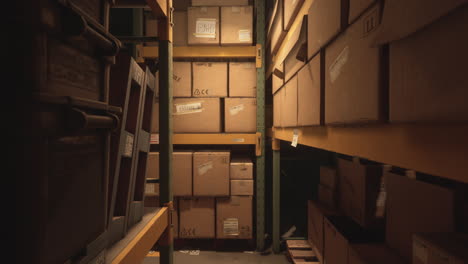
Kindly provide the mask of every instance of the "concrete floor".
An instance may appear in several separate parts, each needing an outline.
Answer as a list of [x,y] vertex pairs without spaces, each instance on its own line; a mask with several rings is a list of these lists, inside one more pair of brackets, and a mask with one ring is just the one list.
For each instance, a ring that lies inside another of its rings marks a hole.
[[[183,253],[179,251],[174,251],[174,264],[289,264],[288,260],[284,254],[280,254],[278,255],[272,254],[265,256],[260,255],[259,253],[253,252],[246,253],[244,252],[224,252],[204,251],[200,251],[198,255],[190,255],[195,252],[184,251]],[[142,264],[159,264],[159,260],[156,256],[156,258],[146,258]]]

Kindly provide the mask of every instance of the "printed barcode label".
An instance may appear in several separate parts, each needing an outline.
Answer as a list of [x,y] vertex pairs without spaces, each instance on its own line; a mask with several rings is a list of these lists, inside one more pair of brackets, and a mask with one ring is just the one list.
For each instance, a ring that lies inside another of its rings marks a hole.
[[343,50],[335,60],[332,64],[329,69],[330,71],[330,78],[332,83],[333,83],[337,80],[340,75],[342,71],[343,66],[347,63],[349,55],[349,48],[347,47],[346,46]]
[[216,19],[213,19],[201,18],[196,20],[196,28],[195,37],[200,38],[216,38]]
[[133,148],[133,144],[134,140],[133,135],[127,135],[125,145],[125,149],[123,155],[127,157],[132,157]]
[[239,30],[239,41],[242,42],[250,42],[251,40],[251,31],[249,30]]
[[213,162],[209,161],[211,162],[204,163],[206,164],[201,164],[198,168],[198,173],[199,175],[203,175],[213,168]]
[[241,105],[234,106],[230,108],[230,115],[232,116],[236,115],[240,112],[244,110],[244,106],[243,104],[239,104]]
[[200,102],[196,102],[198,103],[180,104],[176,104],[176,114],[184,114],[193,113],[202,112],[202,103]]
[[224,220],[223,228],[225,236],[226,235],[230,235],[235,236],[239,235],[239,228],[238,219],[236,218],[228,218]]

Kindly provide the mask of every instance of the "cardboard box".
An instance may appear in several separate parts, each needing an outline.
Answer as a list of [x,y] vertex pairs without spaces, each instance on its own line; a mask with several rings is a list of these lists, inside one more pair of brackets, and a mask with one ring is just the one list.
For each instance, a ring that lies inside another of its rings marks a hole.
[[414,233],[427,232],[454,232],[454,211],[455,195],[452,190],[432,184],[410,179],[404,176],[396,175],[387,171],[385,174],[385,180],[387,196],[386,229],[386,241],[389,246],[394,249],[405,259],[410,260],[412,256],[412,236]]
[[459,233],[425,233],[421,234],[415,234],[413,237],[413,264],[457,264],[468,263],[468,235]]
[[193,158],[193,196],[229,196],[230,192],[229,185],[229,174],[230,152],[226,151],[218,151],[210,152],[195,152]]
[[231,180],[230,186],[231,188],[231,195],[242,195],[240,196],[250,195],[250,196],[254,195],[254,181],[252,180]]
[[312,242],[313,246],[314,244],[322,257],[324,253],[324,217],[338,215],[338,213],[334,210],[316,201],[308,201],[308,240]]
[[347,124],[381,122],[387,120],[388,88],[387,77],[388,57],[383,46],[372,46],[380,22],[380,5],[376,5],[364,14],[356,23],[352,25],[326,48],[325,67],[325,124]]
[[[274,74],[272,74],[272,93],[275,94],[284,84],[284,78],[281,78]],[[279,66],[279,70],[284,73],[284,64],[282,64]]]
[[192,6],[229,6],[244,5],[248,5],[248,0],[192,0]]
[[282,105],[284,93],[284,89],[282,89],[277,92],[277,93],[273,95],[273,126],[276,127],[281,127],[282,125],[281,119],[282,113]]
[[[452,4],[467,1],[430,1],[430,3],[415,1],[424,5],[424,10],[408,7],[412,19],[419,21],[424,28],[413,26],[416,33],[411,34],[400,40],[397,40],[409,30],[402,27],[401,22],[387,17],[402,8],[390,5],[390,9],[385,8],[383,29],[388,29],[388,32],[383,31],[382,36],[390,39],[390,85],[389,90],[390,112],[390,122],[468,122],[468,106],[465,99],[468,95],[468,91],[464,88],[468,86],[464,65],[468,58],[468,38],[464,37],[466,30],[465,26],[468,22],[468,6],[460,7],[449,14],[433,22],[437,17],[434,8],[438,7],[442,11],[447,9]],[[397,34],[394,39],[390,38],[393,34]],[[407,6],[406,2],[401,5]]]
[[230,179],[232,180],[236,180],[253,179],[253,163],[251,159],[249,158],[233,158],[230,163]]
[[187,18],[187,11],[183,11],[179,12],[177,11],[173,13],[174,22],[173,31],[174,32],[173,36],[173,40],[174,46],[186,46],[188,45],[188,41]]
[[336,208],[336,190],[323,185],[319,184],[318,189],[318,200],[325,205],[333,209]]
[[188,45],[219,45],[220,41],[219,28],[220,30],[219,21],[219,7],[188,7],[188,30],[187,28],[188,36]]
[[347,26],[348,0],[314,0],[308,11],[308,44],[308,51],[307,53],[310,59],[323,47],[324,47]]
[[228,89],[227,87],[228,83],[228,79],[227,62],[193,62],[193,97],[227,97],[228,93]]
[[[158,28],[157,19],[152,16],[146,15],[145,18],[145,36],[154,37],[158,36]],[[155,41],[153,42],[146,42],[145,45],[150,46],[157,46],[159,42]]]
[[320,184],[332,189],[335,189],[337,186],[337,173],[336,169],[328,167],[322,166],[320,168]]
[[221,8],[221,45],[251,45],[253,42],[253,6],[225,6]]
[[156,98],[155,97],[154,105],[152,109],[152,116],[151,129],[151,133],[159,133],[159,100]]
[[376,2],[376,0],[349,0],[349,9],[348,24],[351,24],[355,22],[370,6]]
[[229,62],[229,97],[256,97],[257,76],[257,72],[255,63],[251,62]]
[[225,111],[224,115],[225,119],[225,132],[249,133],[256,132],[256,112],[257,108],[256,103],[256,98],[225,98]]
[[271,55],[275,55],[277,52],[281,44],[287,33],[288,32],[284,30],[283,25],[283,18],[284,20],[283,11],[283,7],[282,0],[278,0],[277,3],[276,10],[273,21],[272,26],[268,35],[271,39],[270,50]]
[[192,196],[192,188],[193,158],[193,152],[173,152],[173,196]]
[[180,198],[179,201],[179,212],[180,216],[179,235],[180,238],[215,238],[215,198]]
[[173,97],[191,97],[192,93],[192,71],[190,62],[173,62]]
[[283,93],[281,105],[281,127],[297,127],[297,118],[298,114],[297,112],[298,92],[297,75],[288,81],[282,89]]
[[[173,204],[174,210],[172,211],[174,238],[178,238],[179,236],[179,212],[178,207],[179,209],[179,204],[178,199],[173,199]],[[159,197],[157,196],[145,196],[144,207],[160,207],[159,201]]]
[[382,243],[376,244],[353,244],[349,246],[348,253],[348,264],[376,264],[374,263],[383,264],[397,264],[395,263],[404,264],[410,264],[400,257],[395,251],[391,249],[386,245]]
[[298,126],[315,126],[323,123],[324,107],[323,90],[321,68],[321,54],[318,54],[303,68],[298,72],[297,81],[298,79]]
[[172,101],[174,105],[173,110],[173,129],[175,133],[199,133],[197,132],[216,133],[221,132],[221,121],[220,98],[176,98]]
[[307,16],[303,16],[301,25],[297,26],[291,37],[288,37],[285,50],[287,50],[287,54],[286,57],[278,57],[276,60],[283,61],[284,65],[284,73],[286,82],[291,79],[293,75],[294,75],[304,66],[307,59],[306,48],[304,45],[307,45]]
[[155,179],[159,179],[160,174],[159,169],[159,152],[150,152],[148,156],[146,178]]
[[339,182],[340,206],[344,213],[350,217],[360,225],[367,228],[380,228],[383,223],[383,215],[378,216],[376,215],[377,209],[377,202],[381,189],[383,167],[379,165],[365,165],[360,163],[359,161],[355,162],[342,159],[338,159],[338,174],[340,178]]
[[191,1],[189,0],[173,0],[172,3],[173,6],[176,12],[179,11],[186,11],[189,6],[191,6]]
[[216,238],[221,239],[249,239],[253,238],[253,219],[252,214],[253,210],[252,205],[252,196],[232,196],[228,198],[216,198]]
[[290,1],[286,0],[287,1],[283,1],[284,17],[284,31],[288,31],[292,25],[304,2],[304,0],[294,0]]

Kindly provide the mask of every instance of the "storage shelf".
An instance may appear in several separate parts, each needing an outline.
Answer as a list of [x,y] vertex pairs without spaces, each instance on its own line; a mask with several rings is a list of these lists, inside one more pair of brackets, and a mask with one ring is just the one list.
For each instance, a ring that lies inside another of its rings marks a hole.
[[[309,146],[352,156],[356,156],[383,163],[450,179],[468,183],[468,125],[395,125],[385,124],[354,127],[316,127],[298,128],[298,144]],[[273,128],[274,138],[286,141],[292,141],[294,128]]]
[[[200,133],[189,133],[185,134],[173,134],[173,144],[182,145],[257,145],[257,133],[246,133],[242,134],[238,133],[211,133],[213,134],[207,133],[204,134]],[[159,134],[152,134],[150,144],[159,144]]]
[[157,17],[162,18],[167,17],[168,1],[169,0],[116,0],[114,5],[111,7],[116,8],[150,8],[153,14]]
[[[173,57],[176,58],[256,58],[256,46],[237,46],[233,47],[213,46],[185,46],[181,47],[173,47]],[[138,57],[151,59],[158,58],[159,51],[158,47],[150,46],[146,46],[138,45],[137,48],[138,53]]]
[[159,239],[168,226],[169,220],[169,216],[167,207],[161,208],[145,208],[145,214],[142,220],[130,229],[126,236],[111,247],[108,250],[106,254],[106,263],[113,264],[125,264],[142,263],[143,260],[147,255],[150,250]]

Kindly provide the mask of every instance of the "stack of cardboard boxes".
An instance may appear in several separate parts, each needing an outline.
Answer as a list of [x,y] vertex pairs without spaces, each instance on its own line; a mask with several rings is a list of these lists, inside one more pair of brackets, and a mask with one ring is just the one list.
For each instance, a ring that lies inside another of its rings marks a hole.
[[[231,158],[230,151],[202,151],[196,152],[187,151],[173,153],[173,195],[179,198],[174,199],[175,209],[174,214],[174,229],[176,238],[193,238],[252,239],[252,206],[254,190],[253,169],[253,162],[247,158]],[[155,152],[150,154],[147,181],[145,206],[159,206],[156,201],[159,194],[159,184],[150,182],[159,179],[159,153]]]

